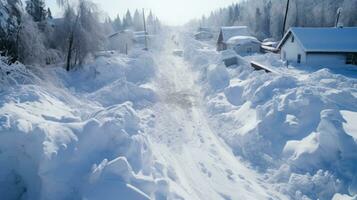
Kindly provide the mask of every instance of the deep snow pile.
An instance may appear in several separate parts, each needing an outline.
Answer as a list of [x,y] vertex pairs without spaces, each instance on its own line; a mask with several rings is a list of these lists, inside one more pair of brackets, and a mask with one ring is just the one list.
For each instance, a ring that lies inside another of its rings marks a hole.
[[[206,101],[207,108],[214,129],[232,148],[236,155],[250,161],[256,169],[266,173],[271,182],[276,183],[277,189],[295,199],[331,199],[334,195],[339,198],[339,193],[357,195],[357,139],[356,135],[357,99],[357,80],[333,73],[327,69],[322,69],[304,74],[300,73],[280,75],[255,71],[241,58],[238,66],[228,69],[221,63],[219,54],[214,52],[214,48],[193,40],[187,36],[183,40],[186,60],[194,64],[196,70],[201,73],[201,83],[205,85]],[[248,59],[259,59],[271,62],[277,62],[273,55],[254,56]]]
[[40,69],[34,68],[30,70],[20,64],[9,66],[4,62],[0,63],[1,70],[0,113],[0,193],[2,199],[115,199],[119,198],[132,199],[146,199],[166,196],[165,190],[160,190],[165,181],[158,176],[153,177],[152,157],[148,139],[141,131],[140,118],[135,109],[147,106],[157,101],[155,93],[146,86],[155,75],[156,66],[149,52],[136,52],[128,57],[122,56],[116,56],[109,58],[98,58],[93,64],[87,65],[77,71],[68,73],[59,67]]

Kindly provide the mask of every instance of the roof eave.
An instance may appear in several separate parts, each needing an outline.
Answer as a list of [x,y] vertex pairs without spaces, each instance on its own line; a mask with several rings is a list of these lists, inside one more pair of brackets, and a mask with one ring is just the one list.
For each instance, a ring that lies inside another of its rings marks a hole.
[[296,38],[296,33],[295,35],[292,28],[290,28],[286,33],[283,38],[279,43],[276,48],[280,51],[282,46],[284,45],[288,38],[289,38],[290,34],[293,34],[296,40],[297,40],[304,52],[307,52],[307,50],[303,44],[301,42],[297,36]]
[[289,29],[285,34],[282,39],[277,46],[277,49],[279,49],[279,51],[284,44],[291,32],[291,29]]

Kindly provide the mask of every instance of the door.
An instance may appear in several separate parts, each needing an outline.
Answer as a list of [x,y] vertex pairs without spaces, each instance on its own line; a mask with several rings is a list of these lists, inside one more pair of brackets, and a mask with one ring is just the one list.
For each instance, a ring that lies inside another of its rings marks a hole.
[[301,62],[301,54],[298,54],[297,57],[297,63],[300,64]]

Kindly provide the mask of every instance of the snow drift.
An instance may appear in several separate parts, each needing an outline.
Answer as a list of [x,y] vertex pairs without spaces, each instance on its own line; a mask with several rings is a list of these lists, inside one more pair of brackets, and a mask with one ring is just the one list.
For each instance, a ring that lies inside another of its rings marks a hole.
[[[106,199],[122,198],[129,199],[150,199],[158,195],[163,198],[167,195],[164,189],[165,181],[159,177],[152,177],[152,156],[147,138],[141,131],[140,117],[134,107],[144,107],[156,101],[156,94],[151,90],[142,86],[150,81],[155,75],[155,62],[149,59],[149,53],[139,52],[144,56],[117,56],[110,58],[99,58],[92,64],[84,66],[81,70],[68,73],[61,68],[55,67],[38,70],[34,66],[31,70],[20,64],[9,66],[4,62],[0,63],[1,88],[0,129],[0,193],[4,199]],[[144,68],[146,73],[141,73]]]
[[[267,174],[268,179],[276,184],[276,188],[295,199],[331,199],[337,192],[352,195],[357,194],[357,157],[356,128],[355,121],[357,114],[357,80],[343,75],[338,75],[327,69],[321,69],[305,72],[297,70],[281,75],[252,70],[248,63],[242,62],[235,66],[225,69],[221,68],[222,62],[219,58],[219,54],[214,56],[204,51],[204,45],[196,42],[190,38],[184,37],[184,50],[191,56],[185,56],[186,60],[194,64],[194,69],[200,73],[202,84],[206,85],[205,89],[207,110],[212,121],[212,126],[216,131],[232,148],[236,156],[246,159],[257,169]],[[257,60],[271,63],[282,66],[273,55],[268,54],[247,57],[247,60]]]

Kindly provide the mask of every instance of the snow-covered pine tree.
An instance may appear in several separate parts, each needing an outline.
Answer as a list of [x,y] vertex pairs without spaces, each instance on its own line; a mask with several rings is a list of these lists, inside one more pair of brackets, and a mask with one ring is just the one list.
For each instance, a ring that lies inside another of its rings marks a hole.
[[35,22],[39,22],[45,20],[47,15],[45,7],[45,2],[42,0],[27,0],[26,3],[26,10],[33,18]]
[[49,7],[47,10],[47,18],[49,19],[53,19],[52,13]]
[[9,58],[10,62],[14,62],[18,60],[18,52],[19,50],[18,45],[22,11],[21,10],[22,6],[22,2],[19,0],[10,0],[8,1],[0,1],[0,11],[1,15],[0,20],[0,51],[1,55]]
[[123,29],[123,25],[119,15],[117,15],[117,16],[112,23],[112,24],[114,31],[119,31]]
[[157,33],[157,28],[155,23],[155,19],[153,14],[151,10],[150,9],[149,15],[148,15],[146,20],[147,22],[147,28],[148,32],[153,33]]
[[134,30],[138,31],[142,31],[143,29],[143,18],[141,13],[136,9],[133,17],[133,26]]
[[131,14],[129,10],[127,10],[126,14],[123,20],[123,27],[124,29],[131,28],[133,24],[133,22]]
[[[264,39],[266,37],[274,37],[277,39],[281,38],[282,29],[285,12],[286,0],[246,0],[230,6],[216,10],[207,18],[205,20],[208,25],[218,28],[221,26],[230,25],[245,25],[250,27],[255,35],[260,39]],[[344,8],[341,14],[340,22],[346,26],[357,26],[357,14],[356,10],[357,4],[357,0],[342,0],[338,1],[334,0],[321,0],[317,1],[305,0],[291,0],[287,20],[287,29],[293,26],[306,27],[329,27],[334,26],[336,10],[340,7]],[[198,26],[203,22],[199,21],[196,26]]]

